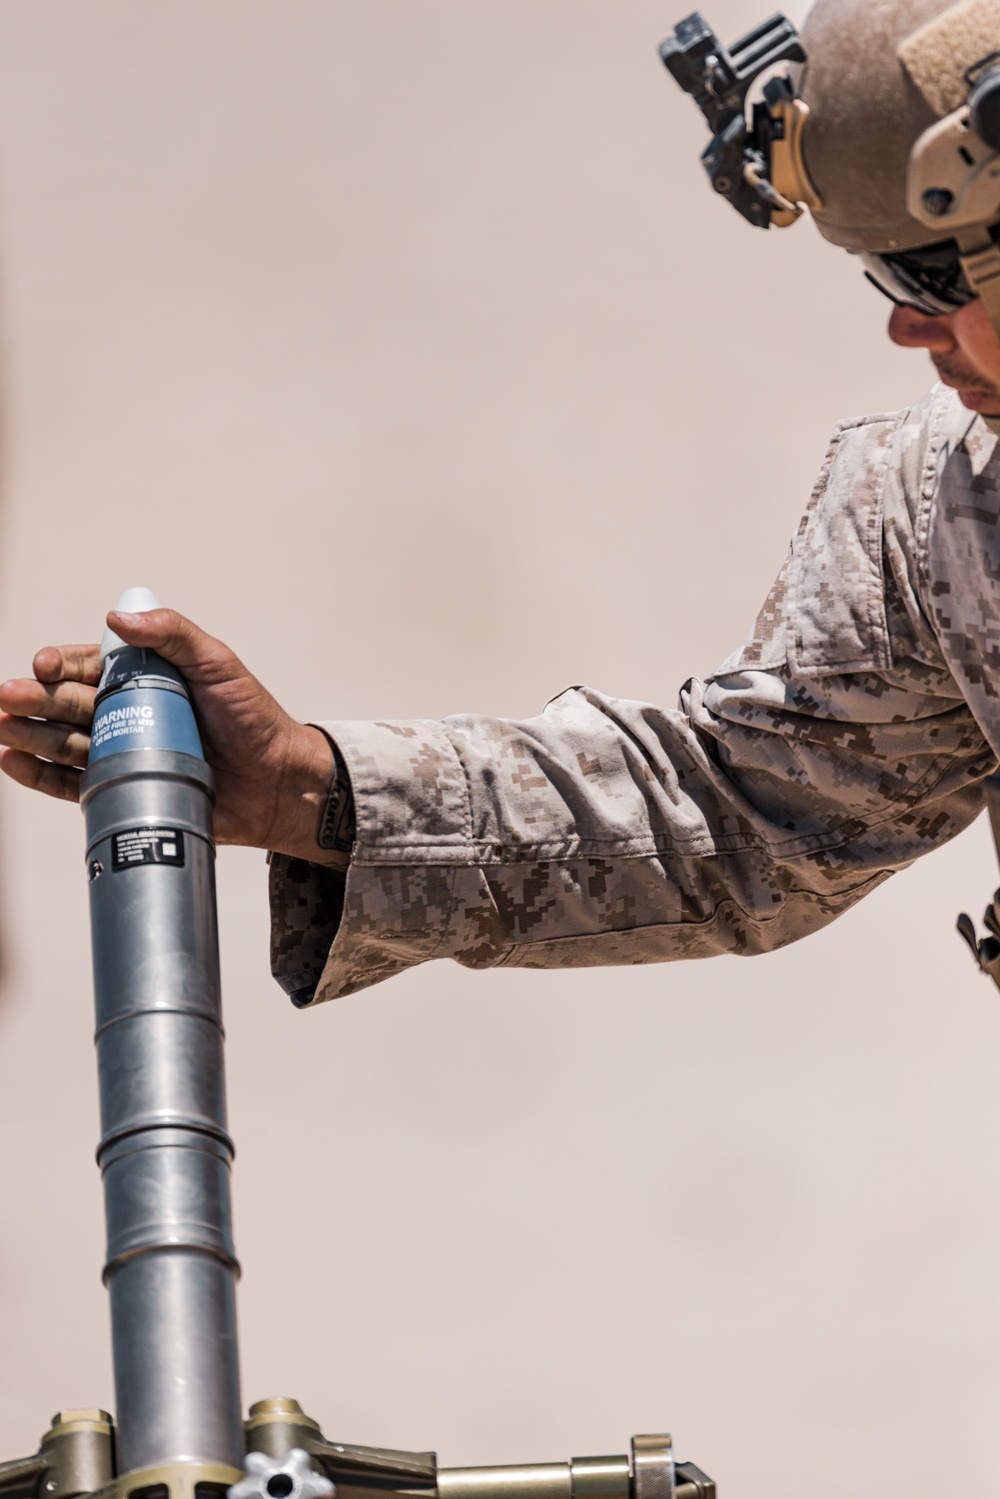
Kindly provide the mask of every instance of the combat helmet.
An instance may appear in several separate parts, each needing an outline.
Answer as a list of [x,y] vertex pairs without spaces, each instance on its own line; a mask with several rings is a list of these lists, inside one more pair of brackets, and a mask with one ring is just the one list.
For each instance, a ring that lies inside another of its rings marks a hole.
[[[1000,0],[816,0],[799,34],[785,17],[777,15],[725,49],[699,12],[680,22],[659,52],[680,87],[694,96],[713,133],[702,159],[713,186],[755,227],[788,227],[808,209],[824,238],[858,255],[868,276],[888,297],[933,315],[944,315],[980,295],[1000,338]],[[762,74],[772,73],[758,100],[748,107],[747,94]],[[780,63],[790,64],[783,74],[773,74]]]

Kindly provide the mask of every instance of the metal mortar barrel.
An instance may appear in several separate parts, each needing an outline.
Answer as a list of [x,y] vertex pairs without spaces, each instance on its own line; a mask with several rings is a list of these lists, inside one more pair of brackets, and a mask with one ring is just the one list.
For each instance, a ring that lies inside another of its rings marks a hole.
[[[98,1155],[104,1182],[108,1248],[104,1276],[110,1295],[117,1408],[119,1473],[179,1462],[207,1462],[241,1467],[243,1455],[235,1298],[238,1267],[232,1239],[229,1171],[233,1148],[227,1133],[212,829],[212,775],[200,755],[125,735],[91,756],[81,795],[86,818],[102,1135]],[[167,721],[182,708],[176,684],[159,694],[148,678],[114,694],[114,700],[155,705],[154,719]],[[172,698],[161,715],[155,701]]]

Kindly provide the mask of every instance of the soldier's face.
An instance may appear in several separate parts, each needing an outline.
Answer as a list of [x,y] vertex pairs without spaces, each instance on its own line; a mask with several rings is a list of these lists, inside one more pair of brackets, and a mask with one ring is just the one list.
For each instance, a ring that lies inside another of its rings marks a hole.
[[948,316],[929,316],[910,306],[895,306],[887,328],[891,339],[903,347],[924,348],[928,351],[943,383],[956,389],[963,404],[969,409],[991,417],[1000,416],[1000,344],[981,300],[977,298]]

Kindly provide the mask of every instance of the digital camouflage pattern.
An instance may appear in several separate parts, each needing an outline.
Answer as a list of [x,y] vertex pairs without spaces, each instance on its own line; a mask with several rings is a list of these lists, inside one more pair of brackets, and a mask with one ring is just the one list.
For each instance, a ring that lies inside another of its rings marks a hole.
[[349,994],[431,958],[450,957],[472,968],[631,964],[772,950],[819,929],[903,866],[962,831],[982,809],[980,780],[997,768],[1000,738],[1000,463],[997,438],[940,385],[910,411],[842,423],[836,430],[810,503],[749,640],[704,684],[689,680],[674,711],[571,688],[523,723],[466,715],[434,721],[326,723],[349,769],[356,806],[357,840],[347,880],[325,869],[277,855],[270,861],[274,975],[299,1006]]

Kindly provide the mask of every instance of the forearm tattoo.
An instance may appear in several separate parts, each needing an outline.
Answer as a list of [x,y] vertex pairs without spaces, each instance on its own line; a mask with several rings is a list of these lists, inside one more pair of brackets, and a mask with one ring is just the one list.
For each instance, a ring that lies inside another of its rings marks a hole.
[[321,848],[332,852],[336,857],[329,861],[332,867],[346,869],[349,865],[355,839],[356,829],[354,800],[348,770],[338,749],[331,739],[334,764],[320,813],[317,835],[317,842]]

